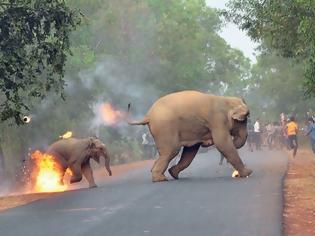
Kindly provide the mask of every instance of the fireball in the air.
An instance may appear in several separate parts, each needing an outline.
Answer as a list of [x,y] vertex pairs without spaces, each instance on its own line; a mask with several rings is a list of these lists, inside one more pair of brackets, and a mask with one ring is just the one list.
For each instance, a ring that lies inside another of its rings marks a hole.
[[32,116],[24,116],[23,118],[23,122],[27,124],[30,123],[32,118],[30,117]]
[[71,138],[73,134],[71,131],[67,131],[65,134],[58,136],[63,139]]

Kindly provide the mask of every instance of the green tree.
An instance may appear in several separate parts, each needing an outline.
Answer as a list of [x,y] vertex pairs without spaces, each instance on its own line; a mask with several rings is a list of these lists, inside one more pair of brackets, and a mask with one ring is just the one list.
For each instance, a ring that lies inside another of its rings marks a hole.
[[0,111],[0,120],[4,121],[14,117],[16,124],[21,124],[22,115],[30,109],[30,105],[33,98],[43,99],[49,90],[61,94],[65,85],[63,77],[66,58],[70,51],[70,42],[69,37],[71,32],[79,22],[78,12],[70,9],[63,0],[5,0],[0,2]]
[[273,52],[275,49],[279,55],[291,58],[295,58],[305,63],[304,76],[305,78],[304,83],[306,96],[315,96],[315,27],[314,23],[315,15],[315,5],[313,1],[305,0],[290,0],[292,1],[280,0],[276,1],[272,0],[231,0],[228,5],[230,11],[223,13],[227,18],[237,24],[242,30],[246,30],[251,38],[262,43],[262,50],[268,52]]
[[303,81],[300,79],[303,75],[303,65],[300,63],[296,63],[295,59],[287,59],[277,56],[274,54],[263,54],[257,57],[257,63],[251,68],[251,75],[250,84],[248,88],[247,101],[252,109],[251,112],[254,118],[258,116],[267,120],[273,120],[275,121],[279,119],[279,115],[282,111],[286,114],[295,115],[302,120],[305,118],[306,112],[310,109],[314,109],[314,100],[312,99],[305,100],[303,86]]
[[163,72],[157,82],[158,85],[166,91],[170,91],[188,89],[194,89],[209,90],[215,92],[222,88],[226,93],[226,88],[233,88],[232,84],[236,81],[240,81],[244,74],[244,68],[248,69],[250,66],[249,62],[240,51],[230,48],[227,44],[217,33],[223,25],[216,11],[213,9],[206,7],[205,1],[200,0],[188,1],[148,1],[157,21],[154,53]]

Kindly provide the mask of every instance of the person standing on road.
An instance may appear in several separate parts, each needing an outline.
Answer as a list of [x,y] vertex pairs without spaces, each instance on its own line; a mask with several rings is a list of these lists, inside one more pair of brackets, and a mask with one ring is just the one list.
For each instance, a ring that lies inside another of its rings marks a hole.
[[284,113],[281,113],[280,116],[280,123],[282,128],[281,137],[282,145],[281,150],[283,146],[287,148],[287,150],[290,150],[288,138],[286,128],[287,130],[286,126],[289,121],[289,119],[286,119]]
[[310,140],[313,153],[315,154],[315,124],[313,118],[309,117],[311,118],[308,118],[308,124],[307,131],[306,135],[309,136]]
[[266,127],[267,137],[267,144],[270,150],[273,148],[274,140],[275,133],[276,131],[275,124],[271,122],[270,121]]
[[157,150],[155,146],[155,142],[153,137],[149,132],[147,135],[148,144],[149,148],[148,147],[149,151],[149,157],[150,159],[154,159],[157,154]]
[[254,138],[254,128],[252,123],[250,119],[248,119],[247,126],[248,135],[247,139],[247,143],[249,151],[253,152]]
[[261,150],[261,134],[260,125],[259,118],[257,118],[255,123],[254,126],[254,134],[255,140],[256,150]]
[[145,131],[142,135],[142,142],[145,158],[145,159],[149,159],[151,158],[150,155],[150,148],[148,138],[148,133],[146,132]]
[[274,125],[275,129],[274,138],[274,145],[276,148],[281,150],[283,147],[283,131],[282,127],[279,122],[275,122]]
[[289,119],[291,120],[286,124],[286,131],[288,138],[290,148],[293,149],[293,157],[295,157],[297,152],[298,145],[297,136],[298,126],[296,122],[295,123],[295,119],[293,116]]

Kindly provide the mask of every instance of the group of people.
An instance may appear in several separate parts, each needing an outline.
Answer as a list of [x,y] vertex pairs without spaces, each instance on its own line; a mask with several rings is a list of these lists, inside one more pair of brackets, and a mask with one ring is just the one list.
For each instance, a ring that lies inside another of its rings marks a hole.
[[[297,152],[298,146],[298,139],[297,137],[299,128],[294,116],[291,116],[289,119],[285,120],[283,113],[281,116],[280,122],[268,122],[265,126],[261,126],[259,118],[255,121],[254,125],[249,119],[248,122],[248,137],[247,141],[249,150],[252,151],[256,148],[256,150],[261,150],[263,143],[271,149],[275,148],[282,149],[284,146],[288,149],[293,151],[293,157],[295,157]],[[313,152],[315,153],[315,124],[314,119],[311,117],[307,119],[306,131],[305,135],[309,136],[310,141]]]
[[248,119],[247,128],[248,134],[247,141],[248,147],[250,151],[253,151],[255,145],[256,150],[261,150],[262,141],[261,138],[261,127],[259,118],[255,121],[254,125],[250,119]]

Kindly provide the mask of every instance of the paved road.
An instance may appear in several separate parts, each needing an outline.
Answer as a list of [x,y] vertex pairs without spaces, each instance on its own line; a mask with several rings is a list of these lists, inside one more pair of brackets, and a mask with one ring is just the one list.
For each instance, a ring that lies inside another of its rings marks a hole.
[[184,236],[218,236],[223,235],[260,236],[276,236],[282,234],[282,181],[288,158],[279,152],[272,152],[268,151],[251,153],[241,150],[242,157],[248,166],[254,170],[253,174],[250,178],[242,179],[235,179],[231,178],[232,169],[226,164],[219,166],[219,155],[215,150],[204,154],[199,154],[190,167],[181,175],[181,179],[177,181],[174,180],[162,183],[151,183],[149,167],[130,172],[123,176],[115,178],[95,189],[84,189],[62,193],[57,196],[35,202],[31,204],[13,209],[0,213],[0,235],[7,236],[76,235],[133,236],[151,235]]

